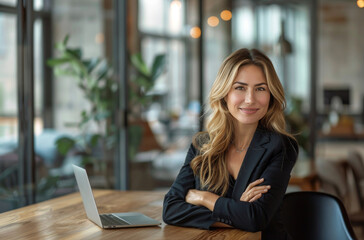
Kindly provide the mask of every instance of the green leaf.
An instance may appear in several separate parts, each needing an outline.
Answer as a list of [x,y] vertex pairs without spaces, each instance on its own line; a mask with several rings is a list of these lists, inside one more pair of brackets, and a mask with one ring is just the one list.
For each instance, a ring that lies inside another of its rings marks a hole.
[[61,137],[57,139],[55,144],[56,144],[58,150],[62,155],[66,155],[70,149],[74,147],[76,142],[75,141],[75,140],[69,137]]
[[78,127],[82,127],[82,125],[83,125],[92,119],[92,116],[85,111],[82,111],[81,116],[81,120],[78,125]]
[[76,48],[72,49],[71,48],[67,48],[65,52],[75,57],[76,59],[81,60],[82,56],[82,50],[80,48]]
[[84,65],[86,66],[88,74],[89,73],[91,73],[94,69],[101,61],[99,58],[92,58],[91,60],[87,61],[83,61]]
[[77,72],[79,78],[81,78],[78,80],[81,80],[88,74],[86,68],[83,64],[82,62],[77,59],[73,59],[75,60],[71,61],[71,65],[73,68],[75,72]]
[[147,66],[146,65],[140,53],[136,53],[138,54],[133,54],[131,57],[131,62],[132,64],[136,69],[138,71],[142,74],[146,76],[150,76],[150,73]]
[[85,165],[89,164],[93,163],[97,160],[91,156],[85,155],[86,156],[82,156],[81,165],[83,166],[87,166]]
[[57,67],[54,70],[54,74],[57,76],[70,76],[74,77],[78,75],[76,72],[70,69],[64,69]]
[[63,41],[63,45],[66,46],[68,42],[69,38],[69,34],[67,34],[64,39]]
[[153,82],[163,73],[166,62],[166,56],[165,54],[161,54],[159,55],[158,55],[154,58],[152,66],[152,71],[151,76],[152,74],[152,80]]
[[102,66],[98,73],[99,77],[98,75],[97,81],[101,80],[101,79],[105,78],[105,75],[106,77],[109,70],[109,65],[105,62]]
[[150,87],[154,85],[152,83],[148,81],[148,79],[143,76],[140,76],[138,77],[134,79],[133,79],[136,84],[140,87],[141,87],[146,90],[150,88]]
[[98,142],[101,137],[101,135],[99,134],[96,134],[92,135],[89,142],[90,146],[94,147],[96,146]]
[[61,52],[63,52],[65,50],[66,46],[65,47],[64,43],[60,42],[55,44],[55,49],[56,49]]

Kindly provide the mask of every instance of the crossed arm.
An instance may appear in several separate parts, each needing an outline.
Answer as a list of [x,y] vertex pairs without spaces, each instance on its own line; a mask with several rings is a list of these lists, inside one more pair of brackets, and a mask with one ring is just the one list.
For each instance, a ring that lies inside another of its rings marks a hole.
[[[185,198],[186,202],[197,206],[203,206],[212,211],[214,210],[215,204],[220,196],[216,194],[207,191],[203,191],[194,189],[190,189],[187,194]],[[260,197],[270,189],[270,185],[257,186],[262,183],[265,179],[261,178],[249,184],[247,188],[243,193],[239,201],[249,202],[253,202],[260,198]],[[211,226],[216,227],[231,227],[230,225],[220,222],[216,222]]]
[[[196,151],[192,146],[187,155],[186,160],[170,190],[165,197],[163,207],[163,219],[165,223],[179,226],[190,227],[195,227],[203,229],[209,229],[212,227],[231,226],[248,231],[259,231],[267,226],[279,207],[283,198],[293,164],[294,160],[286,165],[282,165],[282,154],[277,155],[269,161],[268,166],[262,167],[266,170],[251,177],[258,179],[250,184],[241,195],[240,199],[235,199],[222,197],[212,193],[200,190],[192,170],[189,164],[196,154]],[[257,186],[263,182],[264,186]]]
[[[297,144],[291,144],[287,141],[278,142],[276,138],[271,140],[273,145],[265,153],[253,172],[247,172],[243,174],[250,174],[250,178],[256,180],[249,184],[238,200],[236,196],[231,198],[216,195],[216,194],[200,190],[198,180],[195,176],[190,166],[190,161],[196,156],[197,152],[195,148],[191,145],[187,155],[186,160],[179,173],[175,181],[166,195],[163,204],[163,221],[168,224],[186,227],[194,227],[204,229],[209,229],[212,227],[232,227],[252,232],[261,231],[275,225],[278,220],[275,216],[282,202],[290,176],[290,173],[297,157]],[[282,152],[282,145],[287,146]],[[275,223],[270,221],[274,219]]]

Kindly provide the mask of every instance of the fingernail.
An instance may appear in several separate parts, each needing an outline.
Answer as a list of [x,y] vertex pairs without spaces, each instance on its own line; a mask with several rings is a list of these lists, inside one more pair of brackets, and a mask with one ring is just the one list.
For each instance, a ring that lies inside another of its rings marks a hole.
[[269,189],[272,187],[269,185],[266,187]]
[[263,181],[264,179],[265,178],[261,178],[260,181]]

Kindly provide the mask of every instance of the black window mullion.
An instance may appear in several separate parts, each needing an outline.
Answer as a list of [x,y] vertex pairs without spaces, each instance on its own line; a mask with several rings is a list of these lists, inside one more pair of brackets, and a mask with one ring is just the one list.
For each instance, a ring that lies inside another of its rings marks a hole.
[[18,93],[18,152],[19,174],[19,186],[21,201],[21,203],[27,205],[35,202],[35,167],[34,144],[34,133],[33,129],[34,115],[34,87],[33,64],[33,23],[32,12],[33,0],[22,1],[18,1],[17,30],[17,71]]
[[25,143],[24,127],[25,117],[23,101],[24,93],[24,78],[25,74],[23,70],[24,68],[24,49],[23,40],[25,33],[25,27],[26,23],[25,18],[25,8],[22,1],[18,1],[18,5],[17,26],[17,86],[18,91],[17,95],[18,99],[18,150],[19,176],[18,174],[19,180],[20,201],[23,206],[27,204],[25,186],[26,181],[25,172],[26,171],[25,164],[25,153],[24,149]]
[[200,109],[200,114],[199,121],[200,119],[199,130],[203,132],[204,126],[204,110],[205,112],[204,105],[204,98],[205,100],[204,94],[204,90],[205,86],[204,81],[205,81],[204,77],[204,43],[205,35],[203,22],[204,18],[204,0],[199,0],[198,2],[199,16],[199,21],[198,25],[199,25],[201,31],[201,35],[199,39],[198,40],[198,46],[199,74],[199,100],[201,108]]
[[26,114],[26,132],[25,132],[27,144],[26,145],[26,150],[27,160],[26,164],[27,168],[27,181],[29,185],[28,191],[29,199],[30,199],[29,203],[34,203],[36,194],[36,166],[34,148],[34,39],[33,35],[34,31],[33,4],[33,0],[26,0],[26,30],[27,32],[25,46],[26,50],[25,52],[26,56],[24,60],[25,60],[24,71],[27,75],[25,77],[24,91],[25,95],[25,103],[24,103]]
[[119,89],[116,119],[117,125],[119,132],[117,139],[118,144],[115,150],[114,171],[115,187],[116,189],[127,190],[129,187],[129,167],[128,160],[127,123],[128,125],[127,118],[128,90],[127,79],[127,45],[126,41],[127,27],[127,0],[113,0],[113,7],[115,12],[113,42],[113,47],[116,51],[116,55],[114,53],[113,64],[115,67],[115,73],[120,86]]
[[[52,69],[44,64],[42,68],[42,74],[43,93],[42,91],[43,97],[43,107],[42,112],[43,124],[44,128],[53,128],[54,126],[53,105],[54,107],[53,96],[53,78]],[[53,41],[51,31],[52,33],[52,19],[50,14],[45,14],[41,17],[42,23],[42,33],[41,37],[42,41],[42,52],[43,62],[52,57],[52,45]]]

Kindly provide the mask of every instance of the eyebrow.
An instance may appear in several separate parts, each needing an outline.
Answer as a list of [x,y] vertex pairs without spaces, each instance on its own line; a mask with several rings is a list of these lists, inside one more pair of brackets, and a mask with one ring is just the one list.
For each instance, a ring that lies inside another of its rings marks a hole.
[[[236,84],[247,86],[249,85],[246,83],[240,82],[236,81],[238,82],[234,82],[233,85]],[[259,83],[254,85],[254,86],[258,86],[267,85],[267,83],[266,83],[262,82],[264,83]]]

